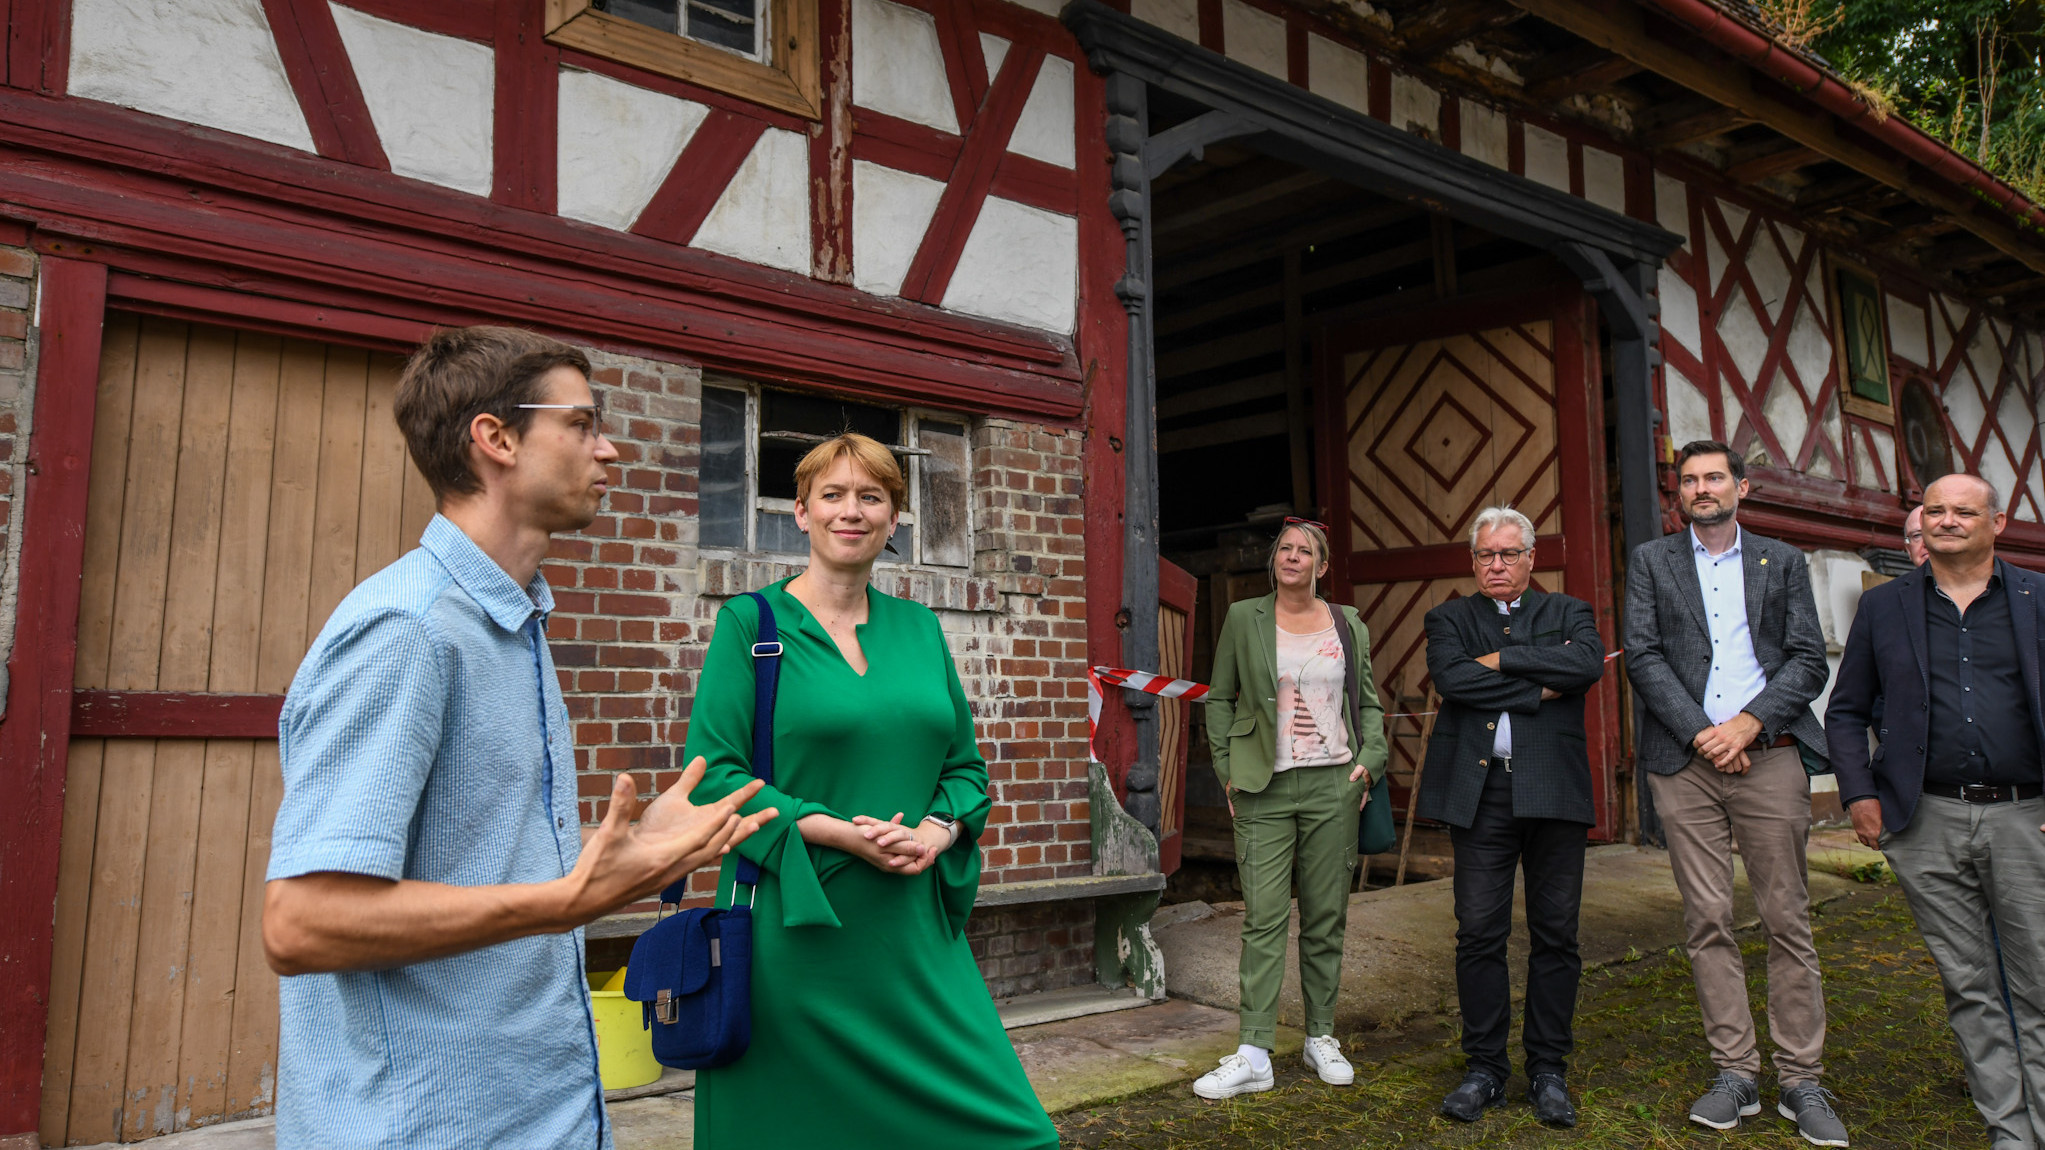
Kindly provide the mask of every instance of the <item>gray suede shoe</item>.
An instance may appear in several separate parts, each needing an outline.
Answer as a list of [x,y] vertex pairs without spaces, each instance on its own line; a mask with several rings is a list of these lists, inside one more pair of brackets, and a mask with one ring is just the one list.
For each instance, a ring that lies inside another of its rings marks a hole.
[[1816,1082],[1806,1082],[1784,1089],[1781,1093],[1778,1110],[1781,1115],[1795,1122],[1803,1138],[1812,1145],[1828,1147],[1846,1147],[1849,1143],[1846,1129],[1831,1105],[1836,1096]]
[[1758,1114],[1761,1108],[1757,1084],[1752,1080],[1731,1072],[1721,1072],[1704,1095],[1691,1106],[1688,1117],[1692,1121],[1716,1130],[1729,1130],[1738,1127],[1741,1118]]

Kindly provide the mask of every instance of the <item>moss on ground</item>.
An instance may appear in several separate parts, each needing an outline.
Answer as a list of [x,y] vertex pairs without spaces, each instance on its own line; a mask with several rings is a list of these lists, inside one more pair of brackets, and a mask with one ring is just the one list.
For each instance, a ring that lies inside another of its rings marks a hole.
[[[1763,1066],[1763,1112],[1739,1130],[1721,1135],[1686,1122],[1687,1106],[1712,1076],[1686,959],[1679,947],[1587,972],[1580,995],[1571,1085],[1581,1114],[1574,1131],[1551,1131],[1533,1121],[1520,1077],[1511,1082],[1512,1102],[1469,1127],[1438,1116],[1439,1099],[1460,1080],[1463,1065],[1452,1018],[1416,1020],[1402,1028],[1341,1035],[1358,1068],[1358,1085],[1347,1090],[1324,1086],[1291,1059],[1281,1060],[1278,1089],[1221,1103],[1202,1102],[1182,1083],[1110,1105],[1058,1116],[1065,1146],[1170,1150],[1253,1147],[1583,1147],[1591,1150],[1715,1146],[1786,1148],[1806,1145],[1776,1112],[1772,1070]],[[1830,1014],[1826,1074],[1856,1148],[1979,1148],[1988,1140],[1964,1087],[1963,1071],[1947,1025],[1937,975],[1896,886],[1870,886],[1813,913]],[[1757,1018],[1765,1021],[1766,940],[1751,931],[1742,937]],[[1764,1061],[1770,1051],[1762,1021]]]

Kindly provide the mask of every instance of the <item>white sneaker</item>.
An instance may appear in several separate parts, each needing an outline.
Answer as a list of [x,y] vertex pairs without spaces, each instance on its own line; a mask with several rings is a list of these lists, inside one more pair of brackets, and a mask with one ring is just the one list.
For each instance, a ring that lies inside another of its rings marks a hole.
[[1315,1036],[1306,1039],[1304,1047],[1304,1061],[1307,1068],[1316,1072],[1322,1081],[1334,1085],[1351,1085],[1354,1080],[1354,1069],[1341,1053],[1339,1041],[1332,1036]]
[[1226,1099],[1240,1094],[1272,1090],[1275,1084],[1273,1069],[1268,1066],[1261,1073],[1255,1069],[1247,1058],[1239,1054],[1230,1054],[1222,1059],[1218,1068],[1200,1077],[1192,1087],[1198,1097],[1213,1100]]

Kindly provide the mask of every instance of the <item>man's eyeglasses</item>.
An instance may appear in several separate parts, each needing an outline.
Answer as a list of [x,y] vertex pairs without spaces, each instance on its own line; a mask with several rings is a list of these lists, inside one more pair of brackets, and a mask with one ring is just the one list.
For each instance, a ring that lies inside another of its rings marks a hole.
[[1921,541],[1924,533],[1920,532],[1907,533],[1904,537],[1905,543],[1915,543]]
[[1473,557],[1479,566],[1489,566],[1495,561],[1501,561],[1507,566],[1511,566],[1519,562],[1532,549],[1501,549],[1499,550],[1473,550]]
[[553,410],[590,413],[591,421],[582,428],[585,439],[605,434],[603,405],[600,401],[590,404],[581,405],[567,404],[523,403],[514,406],[523,410]]

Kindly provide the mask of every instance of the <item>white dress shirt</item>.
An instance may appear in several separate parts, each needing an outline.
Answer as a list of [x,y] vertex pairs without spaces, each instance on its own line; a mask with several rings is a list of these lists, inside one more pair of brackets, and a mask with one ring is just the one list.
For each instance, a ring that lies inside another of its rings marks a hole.
[[1722,554],[1712,556],[1698,538],[1694,526],[1690,530],[1696,569],[1703,595],[1707,627],[1712,645],[1712,663],[1701,702],[1708,719],[1716,726],[1741,712],[1767,685],[1766,676],[1755,655],[1748,622],[1742,559],[1743,533],[1736,534],[1734,545]]
[[[1510,713],[1502,711],[1496,723],[1493,750],[1494,757],[1510,759],[1512,755],[1512,743]],[[1509,603],[1502,601],[1492,600],[1500,614],[1509,616],[1520,604],[1520,599],[1517,598]]]

